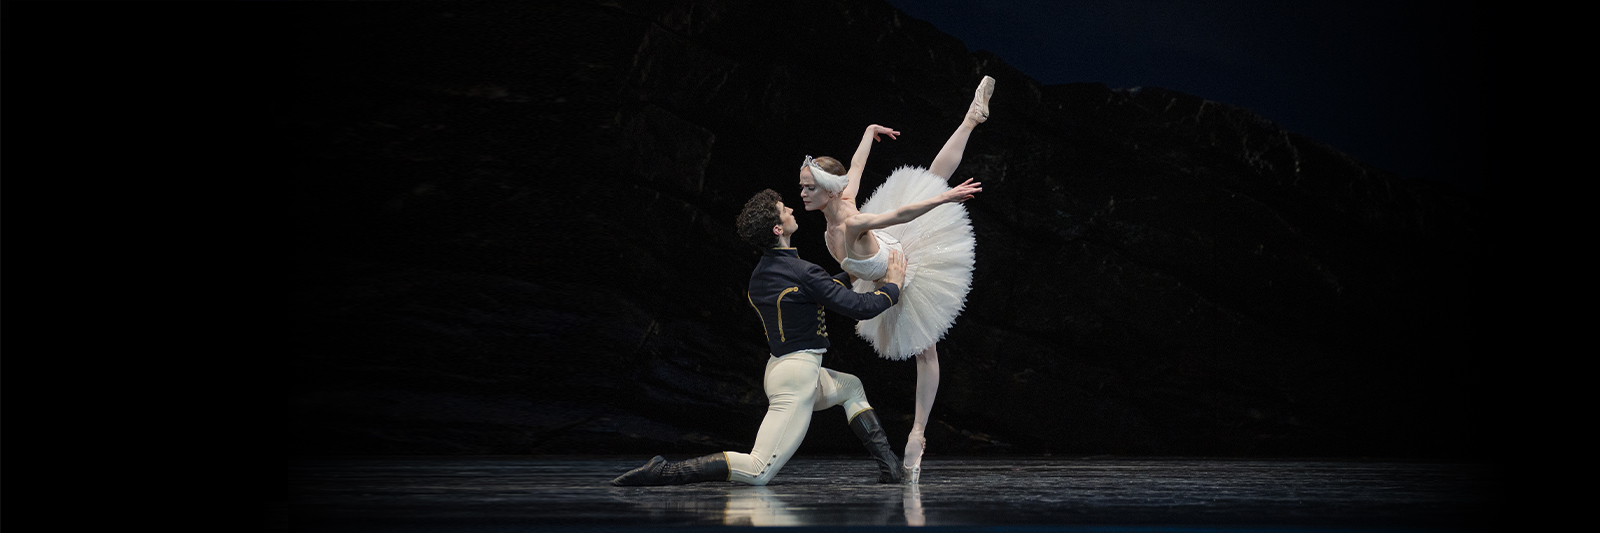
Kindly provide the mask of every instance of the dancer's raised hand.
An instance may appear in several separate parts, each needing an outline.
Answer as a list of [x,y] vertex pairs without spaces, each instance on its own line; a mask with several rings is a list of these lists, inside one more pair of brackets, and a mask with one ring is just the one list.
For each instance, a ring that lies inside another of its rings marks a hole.
[[962,202],[974,198],[975,194],[982,191],[981,187],[981,183],[975,183],[971,178],[944,193],[941,198],[943,202],[947,203]]
[[874,124],[867,127],[865,135],[870,135],[874,141],[880,141],[880,134],[888,135],[892,139],[896,139],[900,132],[884,126]]
[[841,195],[842,198],[850,199],[852,205],[860,186],[864,170],[873,142],[880,140],[880,135],[887,135],[892,139],[896,139],[900,132],[877,124],[872,124],[867,127],[859,143],[857,150],[853,156],[847,174],[849,180]]
[[889,212],[880,214],[868,213],[858,213],[845,220],[846,239],[851,238],[852,232],[877,229],[908,222],[945,203],[963,202],[973,198],[976,193],[981,192],[981,183],[975,183],[971,179],[939,195],[904,205]]

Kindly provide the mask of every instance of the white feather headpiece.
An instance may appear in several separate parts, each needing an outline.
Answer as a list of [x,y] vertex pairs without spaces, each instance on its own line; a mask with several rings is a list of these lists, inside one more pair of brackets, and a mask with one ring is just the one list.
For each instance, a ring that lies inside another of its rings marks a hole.
[[841,192],[848,184],[848,176],[835,175],[827,172],[821,169],[812,156],[807,155],[803,163],[802,167],[809,167],[814,179],[818,186],[830,192],[837,193]]

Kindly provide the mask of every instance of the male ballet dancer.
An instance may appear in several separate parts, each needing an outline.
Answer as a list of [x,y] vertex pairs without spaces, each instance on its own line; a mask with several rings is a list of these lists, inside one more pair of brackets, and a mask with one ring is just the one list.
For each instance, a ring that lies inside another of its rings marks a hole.
[[766,251],[750,278],[747,297],[761,318],[772,355],[767,363],[763,383],[770,404],[750,453],[724,452],[672,463],[657,455],[646,464],[611,480],[617,486],[670,485],[710,481],[736,481],[758,486],[767,484],[793,455],[809,427],[812,412],[843,404],[849,424],[880,468],[879,483],[898,483],[903,480],[898,457],[892,452],[875,412],[867,401],[861,382],[855,376],[821,367],[822,355],[830,345],[826,330],[824,308],[858,320],[873,318],[898,302],[906,262],[896,251],[891,253],[889,270],[882,288],[873,293],[857,293],[851,290],[847,273],[828,276],[822,268],[799,258],[789,241],[799,225],[778,194],[768,188],[749,199],[737,221],[740,237]]

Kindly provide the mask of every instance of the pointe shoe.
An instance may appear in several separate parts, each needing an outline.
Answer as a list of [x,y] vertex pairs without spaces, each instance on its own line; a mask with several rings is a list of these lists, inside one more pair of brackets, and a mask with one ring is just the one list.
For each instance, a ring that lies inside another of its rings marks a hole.
[[920,435],[909,436],[905,454],[905,460],[902,466],[902,476],[907,484],[919,484],[921,471],[920,464],[926,445],[925,438]]
[[977,123],[982,123],[986,121],[989,116],[989,108],[988,103],[994,91],[995,81],[992,77],[984,76],[978,87],[975,91],[974,99],[964,119],[965,120],[971,120]]

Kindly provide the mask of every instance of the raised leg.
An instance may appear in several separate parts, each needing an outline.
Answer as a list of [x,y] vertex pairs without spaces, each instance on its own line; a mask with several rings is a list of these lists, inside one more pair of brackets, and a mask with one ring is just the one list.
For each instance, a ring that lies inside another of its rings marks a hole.
[[964,150],[971,133],[977,125],[987,120],[989,113],[988,101],[993,92],[995,82],[993,78],[985,76],[976,90],[974,98],[962,123],[947,141],[928,169],[932,172],[948,180],[952,177],[963,156]]
[[939,383],[939,368],[936,344],[916,356],[917,380],[915,402],[915,410],[913,424],[905,450],[903,465],[907,481],[914,483],[918,482],[920,477],[920,463],[926,445],[924,435],[927,426]]
[[963,155],[965,146],[973,130],[973,126],[963,123],[955,131],[945,144],[930,166],[929,171],[948,180],[952,177],[955,170],[960,163]]

